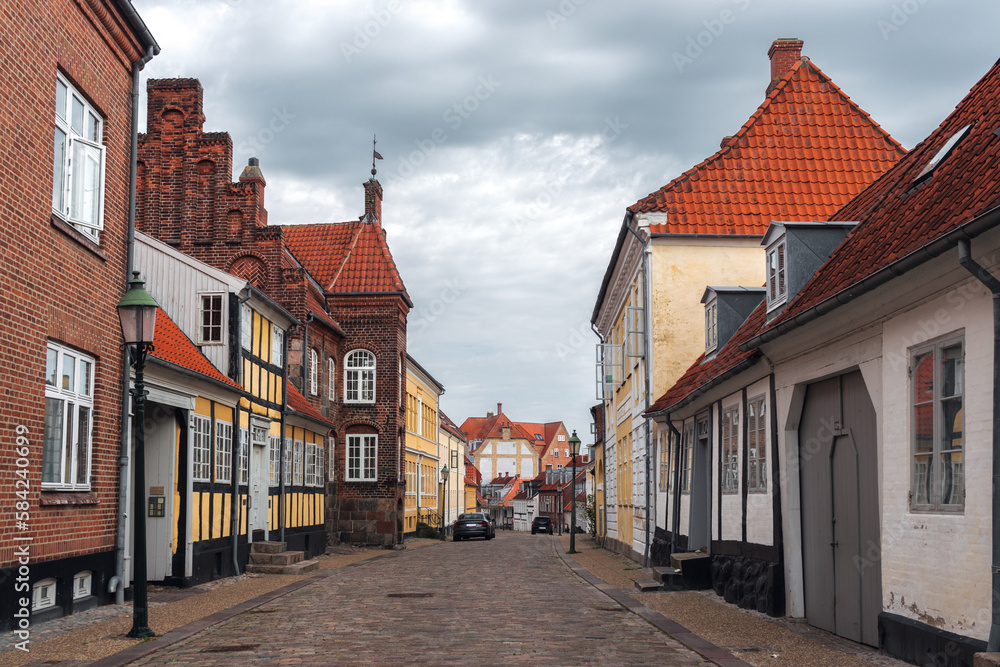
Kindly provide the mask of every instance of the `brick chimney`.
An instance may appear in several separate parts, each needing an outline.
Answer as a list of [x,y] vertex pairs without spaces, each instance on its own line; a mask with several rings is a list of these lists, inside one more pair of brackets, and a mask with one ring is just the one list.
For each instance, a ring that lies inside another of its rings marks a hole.
[[365,197],[365,213],[363,219],[367,222],[377,221],[380,225],[381,221],[383,192],[380,183],[373,177],[364,183]]
[[782,38],[774,41],[768,52],[770,63],[770,82],[767,88],[767,93],[771,92],[777,81],[787,74],[793,65],[800,60],[803,41],[796,38]]

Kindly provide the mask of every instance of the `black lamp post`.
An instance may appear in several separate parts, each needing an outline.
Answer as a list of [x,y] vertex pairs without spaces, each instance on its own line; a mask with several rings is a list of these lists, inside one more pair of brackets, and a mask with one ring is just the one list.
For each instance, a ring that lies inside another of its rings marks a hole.
[[157,304],[145,290],[138,271],[134,271],[128,290],[117,307],[126,349],[135,368],[135,380],[132,392],[134,408],[133,419],[133,432],[135,436],[135,453],[133,464],[133,625],[127,636],[133,638],[148,638],[156,635],[148,625],[146,542],[145,528],[144,419],[145,393],[143,375],[146,352],[152,351]]
[[573,554],[578,553],[575,548],[576,520],[576,458],[579,452],[581,442],[574,430],[569,440],[569,444],[572,461],[571,500],[570,548],[568,553]]
[[446,541],[446,522],[447,500],[447,485],[449,470],[448,466],[444,465],[441,470],[443,479],[442,518],[441,535],[440,537],[441,541]]

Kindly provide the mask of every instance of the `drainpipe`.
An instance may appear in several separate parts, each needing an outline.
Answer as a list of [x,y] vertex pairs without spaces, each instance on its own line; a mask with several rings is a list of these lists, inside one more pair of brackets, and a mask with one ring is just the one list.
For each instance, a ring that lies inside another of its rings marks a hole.
[[[120,455],[118,459],[119,477],[115,564],[115,575],[108,581],[108,590],[115,593],[115,604],[123,604],[125,584],[124,565],[126,539],[125,523],[128,516],[128,503],[127,499],[130,444],[130,430],[125,426],[128,422],[131,403],[130,396],[131,366],[127,347],[123,355],[122,385],[121,430]],[[134,251],[136,204],[138,123],[137,112],[139,93],[139,73],[147,62],[159,52],[159,48],[149,35],[151,44],[142,58],[133,64],[132,69],[130,162],[129,169],[129,197],[126,248],[126,266],[125,277],[126,283],[131,278],[134,265]]]
[[[637,238],[642,247],[643,322],[644,327],[643,336],[644,403],[646,409],[650,408],[650,385],[649,324],[650,319],[649,306],[648,257],[651,250],[648,239],[644,239],[631,225],[633,215],[630,210],[627,214],[626,228]],[[649,567],[651,505],[650,500],[651,491],[650,486],[651,469],[650,448],[650,418],[644,418],[645,442],[645,543],[643,559],[643,567]]]
[[992,591],[992,620],[987,648],[987,652],[997,652],[1000,648],[1000,394],[997,389],[1000,384],[1000,281],[985,268],[972,259],[969,239],[960,239],[958,243],[959,263],[992,292],[994,331],[993,364],[993,393],[992,412],[993,416],[992,447]]
[[674,498],[672,506],[671,519],[672,526],[671,535],[670,554],[676,553],[676,542],[679,526],[680,476],[681,435],[672,422],[670,415],[666,413],[665,417],[667,426],[674,437],[675,443],[675,451],[674,466],[675,470],[674,491]]
[[[605,433],[600,434],[603,444],[603,450],[602,457],[605,463],[605,471],[601,478],[604,479],[605,490],[602,495],[603,501],[602,505],[604,510],[603,514],[604,520],[602,525],[603,533],[601,543],[602,548],[607,542],[607,487],[606,482],[607,472],[607,444],[605,438],[606,428],[604,428]],[[592,330],[598,337],[601,343],[604,343],[605,339],[592,321],[591,326]],[[602,399],[602,411],[604,408],[604,402]],[[606,427],[606,424],[602,423],[602,427]],[[604,423],[606,420],[602,420]]]
[[[234,481],[231,507],[232,527],[232,560],[236,576],[240,575],[240,569],[238,559],[238,541],[239,513],[241,509],[239,487],[239,455],[236,456],[237,463],[234,467]],[[238,300],[237,313],[235,320],[237,324],[235,352],[237,376],[242,384],[243,378],[242,315],[242,307],[251,297],[253,292],[251,287],[246,296]],[[240,439],[239,444],[240,452],[242,448],[242,438],[239,432],[239,417],[241,410],[238,402],[234,412],[235,418],[233,426],[235,435]],[[248,439],[250,431],[250,415],[253,411],[248,411]],[[249,511],[250,496],[248,484],[247,502]],[[248,470],[251,450],[248,442]],[[250,541],[249,522],[248,524],[248,546]]]

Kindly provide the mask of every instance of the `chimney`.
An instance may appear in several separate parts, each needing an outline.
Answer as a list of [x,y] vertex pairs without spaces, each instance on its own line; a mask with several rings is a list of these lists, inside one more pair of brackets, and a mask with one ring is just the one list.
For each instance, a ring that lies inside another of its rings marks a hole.
[[502,403],[498,402],[497,407],[497,413],[498,415],[502,413]]
[[373,177],[364,183],[365,197],[365,213],[362,219],[366,222],[381,222],[383,192],[381,184]]
[[793,65],[800,60],[803,41],[796,38],[782,38],[774,41],[767,54],[770,60],[770,82],[767,88],[767,93],[771,92],[777,81],[787,74]]
[[720,149],[724,149],[730,145],[735,141],[735,137],[731,135],[727,135],[721,140],[720,145]]

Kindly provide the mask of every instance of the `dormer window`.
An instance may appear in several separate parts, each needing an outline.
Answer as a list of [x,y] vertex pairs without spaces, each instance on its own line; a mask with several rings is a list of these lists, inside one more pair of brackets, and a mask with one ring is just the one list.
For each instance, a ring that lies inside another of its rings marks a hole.
[[705,326],[706,354],[713,352],[716,348],[718,343],[718,316],[717,299],[713,299],[706,305],[705,312]]
[[916,177],[915,183],[919,183],[929,177],[932,172],[947,158],[956,146],[968,133],[972,126],[970,124],[965,126],[952,135]]
[[785,250],[786,243],[784,238],[767,249],[767,306],[769,310],[785,302],[787,297]]

